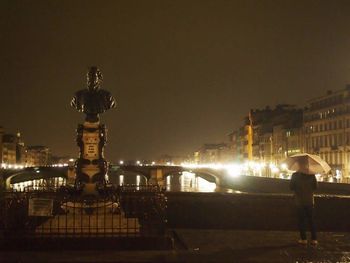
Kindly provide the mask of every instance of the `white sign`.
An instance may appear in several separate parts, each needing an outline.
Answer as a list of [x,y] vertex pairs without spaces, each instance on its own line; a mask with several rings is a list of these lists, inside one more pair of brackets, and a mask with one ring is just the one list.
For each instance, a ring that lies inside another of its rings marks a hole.
[[28,215],[31,216],[52,216],[53,206],[53,201],[52,199],[38,198],[31,198],[29,200]]

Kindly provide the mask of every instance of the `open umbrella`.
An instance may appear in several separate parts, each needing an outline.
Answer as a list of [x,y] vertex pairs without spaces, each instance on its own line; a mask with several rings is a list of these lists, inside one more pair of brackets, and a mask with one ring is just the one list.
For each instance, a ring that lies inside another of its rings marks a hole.
[[298,154],[288,157],[285,162],[289,170],[291,170],[299,172],[306,174],[317,174],[328,173],[331,169],[329,165],[321,158],[319,156],[305,153],[301,154]]

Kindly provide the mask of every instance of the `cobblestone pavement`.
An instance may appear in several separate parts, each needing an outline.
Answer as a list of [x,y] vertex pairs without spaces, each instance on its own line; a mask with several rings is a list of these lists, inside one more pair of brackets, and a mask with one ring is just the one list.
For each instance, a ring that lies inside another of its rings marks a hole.
[[284,262],[341,263],[350,262],[350,233],[319,233],[319,244],[317,247],[297,245],[298,232],[274,231],[245,231],[223,230],[209,230],[177,229],[176,231],[180,239],[176,244],[185,244],[187,248],[178,245],[176,249],[167,251],[125,251],[111,250],[85,251],[44,251],[0,252],[0,262],[253,262]]

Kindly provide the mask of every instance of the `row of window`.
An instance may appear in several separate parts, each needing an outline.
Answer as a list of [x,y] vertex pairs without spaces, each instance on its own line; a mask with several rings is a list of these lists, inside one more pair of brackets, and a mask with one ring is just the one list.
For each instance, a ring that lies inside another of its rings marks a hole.
[[331,121],[324,123],[316,124],[307,126],[306,129],[307,133],[320,132],[331,130],[334,130],[346,128],[350,128],[350,119],[346,119],[346,121],[344,121],[344,126],[343,124],[343,120],[339,120]]
[[307,121],[323,119],[325,119],[333,117],[347,113],[347,114],[350,113],[350,105],[345,106],[347,107],[342,107],[334,108],[311,114],[305,114],[304,116],[304,120]]
[[328,135],[318,136],[314,136],[308,139],[307,144],[314,148],[325,147],[339,146],[348,145],[350,142],[350,132],[349,132],[345,134],[345,139],[342,133]]
[[329,97],[325,99],[312,103],[311,106],[312,109],[318,108],[325,107],[336,104],[342,103],[343,97],[343,96],[344,95],[340,94],[336,96]]
[[347,158],[347,162],[349,165],[350,161],[350,155],[348,152],[346,155],[346,157],[345,157],[343,152],[336,151],[338,152],[326,152],[320,153],[320,157],[325,160],[325,161],[331,165],[338,165],[340,166],[344,164],[345,160],[345,158]]

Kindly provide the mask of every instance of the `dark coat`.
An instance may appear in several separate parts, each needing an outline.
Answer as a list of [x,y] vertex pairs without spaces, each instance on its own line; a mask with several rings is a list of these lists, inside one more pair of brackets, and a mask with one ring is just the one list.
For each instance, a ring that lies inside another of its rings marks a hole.
[[87,89],[83,89],[76,92],[74,97],[72,98],[71,105],[75,108],[80,112],[83,112],[87,114],[100,114],[112,108],[114,108],[116,103],[115,100],[109,92],[105,90],[101,89],[93,90],[91,91]]
[[315,175],[310,175],[296,172],[292,174],[292,177],[290,183],[290,188],[293,192],[294,190],[295,201],[298,206],[313,206],[314,204],[314,192],[317,188],[317,181]]

